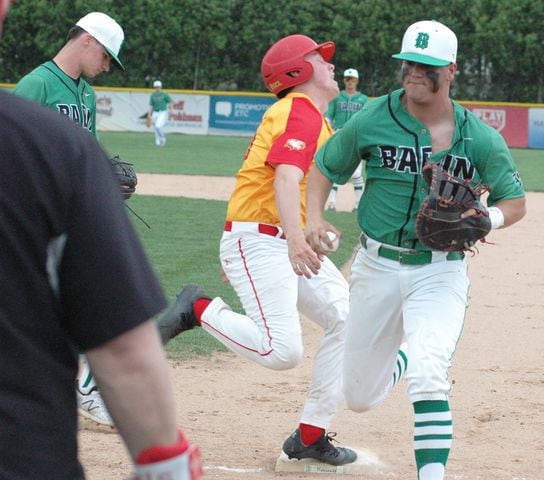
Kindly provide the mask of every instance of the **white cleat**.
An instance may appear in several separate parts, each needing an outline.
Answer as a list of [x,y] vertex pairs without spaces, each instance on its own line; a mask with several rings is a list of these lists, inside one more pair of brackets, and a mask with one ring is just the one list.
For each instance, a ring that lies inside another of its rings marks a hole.
[[96,388],[94,388],[87,394],[82,394],[77,388],[78,413],[79,415],[96,423],[114,428],[114,423],[107,410],[103,400],[100,394]]

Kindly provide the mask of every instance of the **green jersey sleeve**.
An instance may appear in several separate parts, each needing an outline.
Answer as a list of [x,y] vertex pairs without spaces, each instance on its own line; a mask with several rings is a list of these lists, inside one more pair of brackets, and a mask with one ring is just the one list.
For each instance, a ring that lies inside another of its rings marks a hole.
[[523,197],[525,193],[522,181],[510,151],[504,139],[500,133],[489,127],[491,137],[490,148],[485,162],[480,171],[482,183],[490,185],[490,192],[487,201],[488,205],[490,206],[501,200],[511,199]]
[[46,102],[47,95],[46,90],[46,83],[43,78],[33,75],[27,75],[20,80],[14,89],[13,93],[21,97],[43,104]]
[[337,131],[325,144],[317,153],[315,160],[316,165],[325,176],[334,183],[342,185],[348,182],[361,161],[360,151],[358,147],[357,126],[357,122],[348,122],[345,127]]

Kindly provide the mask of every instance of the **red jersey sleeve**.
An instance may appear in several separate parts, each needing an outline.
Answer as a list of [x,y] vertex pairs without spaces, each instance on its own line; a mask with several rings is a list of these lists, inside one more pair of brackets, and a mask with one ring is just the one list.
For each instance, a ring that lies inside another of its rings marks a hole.
[[267,157],[266,162],[274,166],[281,164],[286,164],[298,166],[305,174],[311,165],[318,146],[318,142],[322,131],[324,119],[322,115],[310,101],[304,98],[296,97],[292,99],[284,132],[276,139],[271,148]]

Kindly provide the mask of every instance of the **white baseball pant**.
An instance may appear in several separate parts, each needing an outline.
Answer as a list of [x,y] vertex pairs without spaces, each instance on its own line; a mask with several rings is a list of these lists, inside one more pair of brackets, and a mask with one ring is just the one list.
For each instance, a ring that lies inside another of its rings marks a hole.
[[165,144],[166,140],[165,131],[165,127],[167,123],[168,119],[168,109],[163,111],[154,111],[152,115],[152,120],[154,128],[155,134],[155,142],[157,146]]
[[220,245],[220,257],[223,269],[244,307],[245,315],[234,312],[219,298],[215,298],[202,314],[202,327],[230,349],[268,368],[282,370],[295,367],[303,357],[303,346],[299,312],[323,328],[324,335],[314,359],[310,389],[300,421],[327,429],[341,402],[341,382],[342,360],[345,337],[345,325],[349,304],[349,288],[347,282],[331,261],[326,257],[318,274],[310,279],[298,276],[293,272],[288,255],[287,243],[279,228],[276,236],[259,232],[259,224],[250,222],[233,222],[231,231],[224,232]]
[[407,391],[411,402],[426,400],[446,400],[450,389],[447,374],[462,329],[468,301],[469,280],[467,274],[467,266],[464,260],[446,260],[446,252],[432,252],[432,262],[424,265],[407,265],[379,256],[378,250],[382,244],[368,238],[366,248],[360,249],[352,265],[351,280],[350,312],[348,316],[344,362],[343,391],[348,406],[354,411],[363,411],[373,408],[382,402],[388,393],[391,375],[395,367],[399,346],[405,337],[408,345],[409,359],[406,373]]

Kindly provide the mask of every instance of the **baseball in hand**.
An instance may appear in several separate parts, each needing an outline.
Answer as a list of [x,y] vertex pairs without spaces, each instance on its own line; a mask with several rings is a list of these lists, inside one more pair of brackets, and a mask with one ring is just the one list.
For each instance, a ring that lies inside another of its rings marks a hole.
[[332,243],[332,250],[325,242],[321,241],[320,243],[321,247],[325,253],[326,252],[331,253],[336,251],[338,249],[339,245],[339,237],[334,233],[330,231],[326,231],[329,238]]

